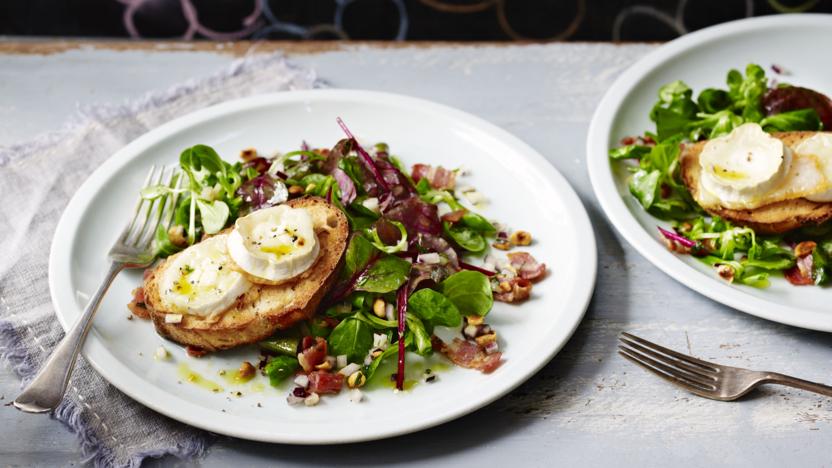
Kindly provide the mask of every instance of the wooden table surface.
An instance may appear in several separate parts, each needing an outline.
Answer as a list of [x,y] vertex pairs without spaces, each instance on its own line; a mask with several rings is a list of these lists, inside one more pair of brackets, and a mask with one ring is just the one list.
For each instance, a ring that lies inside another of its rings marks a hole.
[[[22,141],[61,127],[81,105],[124,100],[218,70],[240,55],[284,50],[298,65],[313,68],[332,87],[381,90],[423,97],[474,113],[512,132],[542,153],[576,188],[592,219],[600,251],[596,291],[584,321],[565,349],[531,380],[495,404],[446,425],[395,439],[348,446],[295,447],[221,438],[205,459],[183,465],[225,466],[332,465],[553,466],[704,466],[826,466],[832,464],[832,399],[779,387],[766,388],[740,403],[722,403],[700,399],[667,385],[616,356],[616,335],[624,329],[722,363],[787,372],[817,381],[832,381],[832,336],[783,326],[746,315],[702,297],[655,269],[619,237],[605,219],[591,191],[584,161],[587,126],[594,107],[616,76],[655,45],[555,44],[550,45],[334,43],[157,43],[24,41],[8,38],[0,42],[0,146]],[[57,421],[0,406],[0,466],[67,466],[81,463],[77,441]],[[19,389],[19,380],[6,368],[0,366],[0,394],[7,402]]]

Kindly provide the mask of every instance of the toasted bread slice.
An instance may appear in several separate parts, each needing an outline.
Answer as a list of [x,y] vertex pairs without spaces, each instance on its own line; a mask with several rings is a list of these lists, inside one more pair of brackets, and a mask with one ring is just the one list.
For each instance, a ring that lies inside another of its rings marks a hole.
[[[774,203],[753,209],[732,209],[721,207],[715,207],[705,208],[708,213],[719,216],[736,224],[750,227],[759,233],[777,234],[793,230],[804,226],[820,224],[832,218],[832,203],[813,202],[804,198],[775,202]],[[682,179],[694,198],[698,200],[699,181],[701,169],[699,163],[699,156],[707,141],[685,145],[680,156],[680,166]],[[788,146],[793,147],[817,133],[810,131],[796,131],[771,134]]]
[[288,201],[289,205],[296,208],[306,208],[312,216],[316,234],[321,245],[318,259],[308,272],[294,281],[277,285],[255,284],[226,311],[211,319],[185,314],[180,323],[165,323],[165,316],[169,313],[176,313],[164,309],[159,292],[158,277],[175,256],[170,257],[158,265],[144,280],[145,303],[158,333],[175,342],[200,348],[205,351],[214,351],[231,348],[259,341],[272,335],[276,330],[288,328],[299,321],[311,318],[333,281],[349,237],[349,226],[346,216],[337,208],[321,198],[309,197]]

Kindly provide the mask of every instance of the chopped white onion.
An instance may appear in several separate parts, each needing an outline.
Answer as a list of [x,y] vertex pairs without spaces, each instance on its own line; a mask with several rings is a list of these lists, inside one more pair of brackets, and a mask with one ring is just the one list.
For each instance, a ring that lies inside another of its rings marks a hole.
[[305,388],[307,387],[309,383],[309,379],[307,375],[301,374],[297,376],[296,376],[294,380],[294,382],[297,386]]
[[396,321],[395,308],[392,303],[387,303],[385,307],[385,316],[387,320],[392,321]]
[[320,400],[320,396],[316,393],[311,393],[303,400],[305,405],[308,406],[314,406],[318,404]]
[[289,405],[297,405],[305,401],[303,397],[299,397],[292,394],[287,395],[287,401]]
[[421,254],[417,256],[417,263],[430,264],[440,264],[441,258],[439,254],[435,252]]
[[159,346],[156,350],[154,357],[158,360],[167,360],[170,356],[169,352],[167,351],[165,347],[161,346]]
[[478,329],[479,328],[475,325],[467,325],[463,330],[464,335],[471,338],[477,337],[476,336]]
[[471,192],[466,192],[465,195],[469,202],[475,205],[483,202],[487,200],[486,197],[476,190]]
[[169,323],[176,324],[181,323],[183,316],[182,314],[166,314],[165,317],[165,323]]
[[355,363],[351,363],[341,369],[338,373],[348,377],[354,373],[360,370],[361,366]]
[[358,389],[354,389],[349,392],[348,397],[349,395],[349,401],[353,403],[358,403],[362,401],[363,399],[363,393]]
[[378,213],[380,212],[379,205],[379,201],[377,197],[369,197],[362,202],[362,205],[369,210]]
[[495,353],[499,350],[499,346],[497,342],[496,341],[492,341],[485,345],[485,351],[487,354],[491,354]]
[[389,345],[388,341],[388,337],[386,334],[374,333],[373,338],[373,348],[377,348],[386,349]]
[[345,355],[338,355],[336,358],[336,366],[339,370],[347,365],[347,356]]

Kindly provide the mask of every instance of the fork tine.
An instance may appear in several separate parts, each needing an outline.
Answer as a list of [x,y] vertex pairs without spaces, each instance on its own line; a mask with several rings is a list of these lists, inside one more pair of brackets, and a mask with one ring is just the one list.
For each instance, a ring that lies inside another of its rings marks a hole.
[[669,349],[636,336],[626,332],[622,332],[621,336],[625,337],[630,340],[653,350],[678,359],[692,365],[696,365],[702,367],[704,370],[712,372],[719,372],[719,369],[714,366],[713,364],[679,352]]
[[[145,201],[142,197],[139,197],[135,206],[133,218],[130,221],[126,226],[119,238],[118,242],[126,244],[129,237],[139,216],[142,207]],[[151,165],[151,167],[141,188],[147,188],[150,184],[156,169],[155,165]]]
[[[165,219],[166,214],[170,212],[168,200],[169,197],[164,197],[159,199],[153,210],[153,215],[148,218],[150,222],[139,240],[138,248],[148,248],[156,235],[156,231],[162,223],[162,220]],[[163,185],[167,187],[172,188],[176,171],[176,167],[171,167],[169,176],[165,177],[165,169],[163,169],[159,179],[165,181]]]
[[[172,227],[172,223],[175,212],[177,202],[178,202],[179,192],[174,192],[171,198],[170,207],[166,214],[163,222],[166,228],[169,229]],[[184,176],[181,172],[177,173],[175,167],[172,173],[172,177],[175,177],[175,186],[171,187],[177,190],[181,189],[183,185]]]
[[643,362],[629,352],[619,348],[619,354],[631,362],[676,386],[678,386],[692,393],[705,397],[712,398],[713,392],[702,388],[687,381],[670,374],[668,374]]
[[[127,245],[131,245],[135,247],[142,247],[141,240],[143,239],[149,220],[153,217],[154,209],[157,205],[157,200],[145,200],[145,209],[142,216],[144,219],[142,223],[136,227],[134,235],[131,235],[132,242],[128,242]],[[160,169],[159,173],[152,185],[160,185],[165,172],[165,166],[163,165]]]
[[635,342],[624,336],[620,336],[619,339],[622,343],[642,353],[650,356],[659,361],[671,366],[679,368],[689,373],[703,378],[711,382],[715,381],[716,377],[714,373],[699,366],[690,365],[684,361],[659,353],[649,348],[643,346]]
[[686,380],[692,383],[707,389],[712,390],[716,389],[716,382],[714,378],[701,374],[697,374],[681,369],[671,362],[661,360],[652,356],[649,352],[643,352],[644,348],[638,349],[638,348],[619,345],[619,350],[623,350],[627,352],[632,356],[647,364],[675,377]]
[[[156,231],[168,209],[167,197],[159,198],[153,209],[153,213],[148,218],[149,223],[146,228],[137,245],[141,248],[149,248],[150,244],[155,236]],[[164,165],[160,174],[159,181],[165,180],[164,185],[168,187],[172,185],[175,172],[175,168],[171,167],[169,176],[165,177],[166,169]]]

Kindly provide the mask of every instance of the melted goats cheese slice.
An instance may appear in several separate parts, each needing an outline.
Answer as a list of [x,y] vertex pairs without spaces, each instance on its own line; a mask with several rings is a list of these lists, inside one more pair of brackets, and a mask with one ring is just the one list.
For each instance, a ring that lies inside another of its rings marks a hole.
[[[827,181],[832,181],[832,134],[828,133],[818,133],[804,140],[793,149],[801,157],[806,157],[815,159]],[[807,199],[819,202],[832,202],[832,188],[824,191],[806,196]]]
[[320,245],[315,234],[312,217],[305,208],[294,208],[287,205],[279,205],[254,212],[236,221],[235,228],[228,237],[228,249],[232,259],[239,268],[253,277],[253,281],[260,279],[270,283],[280,282],[296,277],[311,267],[316,260],[320,251]]
[[227,252],[227,235],[216,235],[192,246],[178,254],[162,273],[160,280],[160,296],[164,306],[169,310],[177,313],[208,317],[221,313],[230,307],[238,297],[246,292],[251,284],[243,275],[233,269],[233,263]]

